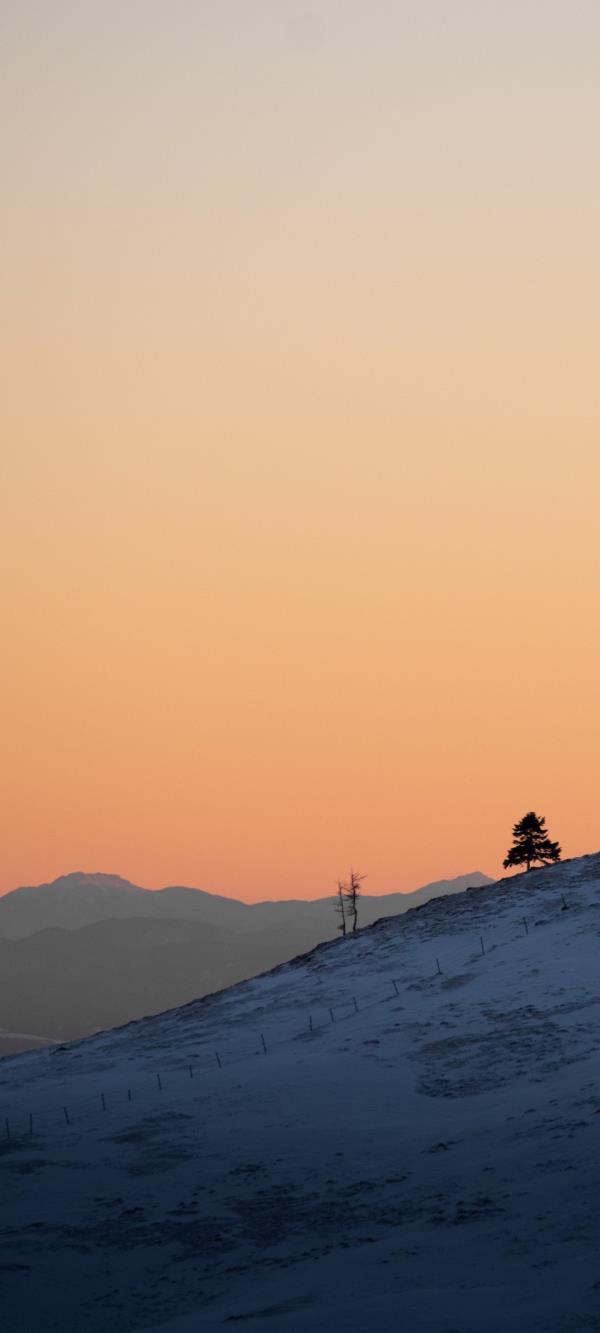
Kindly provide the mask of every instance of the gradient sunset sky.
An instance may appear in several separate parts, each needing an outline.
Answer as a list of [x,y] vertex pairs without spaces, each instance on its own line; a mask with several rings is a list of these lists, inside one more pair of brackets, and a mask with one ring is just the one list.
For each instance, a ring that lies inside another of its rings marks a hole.
[[600,6],[593,0],[123,0],[4,0],[0,7],[0,90],[3,169],[1,551],[2,569],[0,891],[77,869],[115,871],[142,884],[187,883],[245,898],[327,895],[351,865],[368,875],[365,891],[383,892],[478,868],[498,875],[514,820],[534,807],[568,856],[600,848],[600,537]]

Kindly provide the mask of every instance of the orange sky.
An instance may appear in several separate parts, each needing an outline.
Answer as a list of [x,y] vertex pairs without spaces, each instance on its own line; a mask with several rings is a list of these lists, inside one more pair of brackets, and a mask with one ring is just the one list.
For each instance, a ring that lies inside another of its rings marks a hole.
[[151,887],[179,881],[246,898],[325,895],[351,864],[369,876],[364,888],[382,892],[477,868],[497,875],[515,818],[535,807],[569,856],[599,848],[600,730],[598,714],[600,175],[598,157],[600,16],[596,3],[527,0],[400,3],[152,0],[8,3],[2,11],[0,87],[4,172],[0,500],[2,765],[0,771],[0,891],[76,869],[115,871]]

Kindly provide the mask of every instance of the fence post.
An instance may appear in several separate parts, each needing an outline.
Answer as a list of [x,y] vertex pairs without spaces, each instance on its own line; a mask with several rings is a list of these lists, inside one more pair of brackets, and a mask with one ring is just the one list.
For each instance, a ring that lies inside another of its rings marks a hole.
[[162,1090],[162,1085],[160,1073],[157,1073],[157,1082],[159,1090]]
[[480,936],[481,952],[482,955],[486,954],[485,953],[485,948],[484,943],[483,936]]
[[393,984],[396,996],[400,995],[399,994],[398,987],[396,980],[392,979],[392,984]]
[[190,1079],[193,1079],[193,1069],[191,1063],[188,1067],[189,1071],[189,1075]]
[[66,1106],[64,1106],[63,1109],[66,1122],[68,1126],[70,1123],[69,1115],[68,1110]]
[[267,1048],[264,1036],[265,1035],[261,1033],[261,1041],[264,1053],[266,1054],[267,1052]]
[[561,893],[562,906],[562,910],[566,910],[568,909],[568,905],[566,901],[563,893]]
[[442,974],[442,970],[440,966],[439,960],[440,959],[436,958],[437,972],[438,976]]
[[220,1070],[222,1068],[221,1061],[220,1057],[218,1052],[215,1052],[217,1064]]
[[334,1013],[333,1008],[329,1007],[330,1018],[332,1023],[334,1022]]
[[524,916],[523,921],[523,922],[525,930],[525,934],[528,935],[528,925],[527,920]]
[[128,1091],[128,1095],[127,1099],[129,1103],[130,1102],[132,1101],[132,1097],[131,1090],[129,1087]]

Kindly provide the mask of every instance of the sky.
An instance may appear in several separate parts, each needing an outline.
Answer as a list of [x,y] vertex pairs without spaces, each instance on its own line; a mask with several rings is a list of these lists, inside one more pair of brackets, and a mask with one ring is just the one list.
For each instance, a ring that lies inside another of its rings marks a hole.
[[567,856],[600,847],[599,585],[600,381],[600,8],[588,0],[100,0],[0,0],[1,277],[0,650],[0,892],[76,870],[117,872],[149,887],[182,882],[247,899],[327,895],[351,866],[367,875],[365,891],[390,892],[477,868],[498,875],[514,821],[531,808],[543,813]]

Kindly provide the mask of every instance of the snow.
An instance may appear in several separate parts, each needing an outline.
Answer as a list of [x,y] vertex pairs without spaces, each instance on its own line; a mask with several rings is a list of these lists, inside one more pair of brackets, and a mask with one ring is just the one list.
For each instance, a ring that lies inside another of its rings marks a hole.
[[167,1333],[211,1333],[240,1323],[252,1333],[361,1333],[372,1328],[387,1333],[500,1333],[600,1329],[600,1136],[598,936],[600,923],[600,853],[442,900],[326,945],[263,976],[157,1017],[62,1048],[29,1053],[0,1062],[0,1135],[7,1116],[10,1134],[0,1148],[4,1180],[0,1221],[0,1322],[6,1333],[121,1333],[135,1329]]

